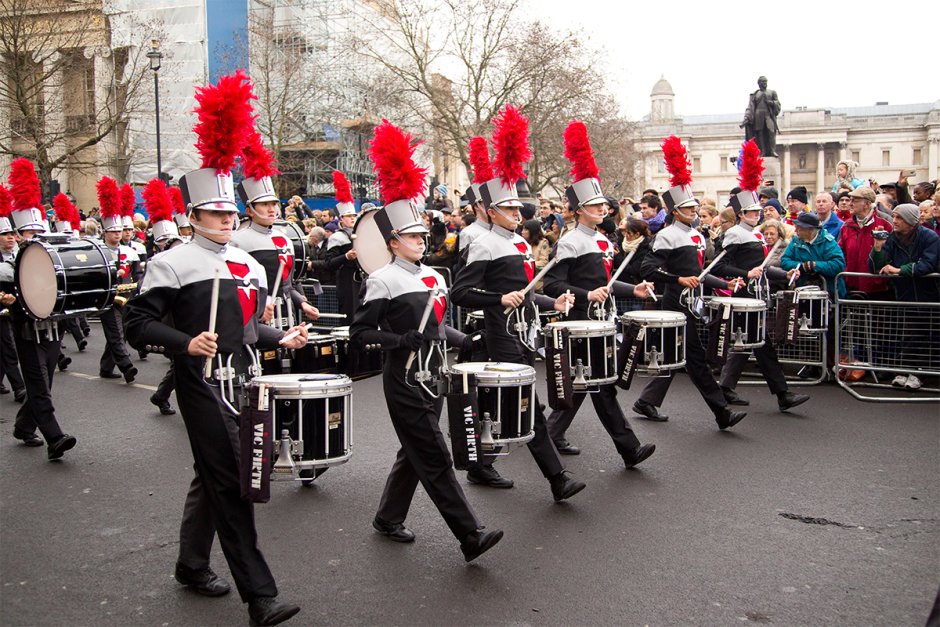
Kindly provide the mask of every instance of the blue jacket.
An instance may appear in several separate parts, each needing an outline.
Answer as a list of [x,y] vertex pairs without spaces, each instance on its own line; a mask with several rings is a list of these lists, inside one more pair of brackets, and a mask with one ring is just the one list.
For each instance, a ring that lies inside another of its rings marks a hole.
[[836,214],[834,210],[830,214],[829,219],[821,226],[838,242],[840,232],[844,223]]
[[898,300],[912,302],[936,302],[940,296],[938,289],[939,278],[918,278],[937,271],[938,257],[940,253],[940,237],[930,229],[921,225],[915,229],[909,241],[902,242],[894,231],[890,234],[881,252],[872,249],[869,258],[869,268],[872,273],[878,273],[886,264],[900,268],[900,276],[892,281]]
[[[802,271],[797,286],[813,283],[809,279],[818,275],[824,277],[827,290],[832,298],[835,293],[837,275],[845,270],[845,260],[842,250],[831,235],[821,228],[813,242],[808,243],[794,236],[781,258],[781,267],[788,271],[798,267],[804,262],[813,260],[816,264],[814,273],[806,273]],[[838,284],[839,296],[845,296],[845,288],[843,282],[839,280]]]
[[[853,177],[849,182],[853,189],[856,189],[866,182],[862,179],[857,177]],[[841,191],[839,187],[840,184],[838,180],[834,184],[831,191],[835,193],[839,193]]]

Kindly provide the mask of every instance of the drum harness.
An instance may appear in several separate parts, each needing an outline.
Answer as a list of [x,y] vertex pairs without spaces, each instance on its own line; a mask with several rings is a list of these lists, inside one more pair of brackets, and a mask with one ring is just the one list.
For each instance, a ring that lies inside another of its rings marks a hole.
[[[515,335],[527,350],[534,353],[539,349],[538,342],[541,335],[541,323],[538,306],[534,302],[526,303],[524,299],[517,307],[506,307],[503,312],[507,317],[506,324],[506,332],[511,336]],[[521,292],[524,298],[547,273],[558,261],[557,256],[547,263]]]
[[[697,288],[691,288],[687,287],[683,289],[679,296],[679,304],[687,309],[691,315],[698,319],[702,317],[705,308],[704,299],[704,287],[702,281],[711,271],[714,267],[727,253],[726,249],[720,253],[698,276],[699,284]],[[696,291],[693,297],[693,289]]]

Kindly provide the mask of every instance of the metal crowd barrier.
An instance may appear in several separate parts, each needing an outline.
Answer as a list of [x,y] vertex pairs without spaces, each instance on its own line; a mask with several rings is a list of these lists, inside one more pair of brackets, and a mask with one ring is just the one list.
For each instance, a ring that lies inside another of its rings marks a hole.
[[[864,401],[887,402],[940,402],[940,302],[883,301],[867,300],[863,294],[853,293],[836,301],[836,345],[838,384],[856,398]],[[915,389],[891,385],[895,377],[914,375],[921,381],[921,388]],[[838,275],[838,281],[847,276],[886,278],[883,275],[845,272]],[[932,274],[920,279],[940,282],[940,274]]]

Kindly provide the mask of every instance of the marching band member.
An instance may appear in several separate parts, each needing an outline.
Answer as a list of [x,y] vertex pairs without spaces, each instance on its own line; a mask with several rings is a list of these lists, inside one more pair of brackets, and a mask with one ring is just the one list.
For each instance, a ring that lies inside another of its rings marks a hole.
[[[134,212],[136,205],[136,199],[133,187],[129,184],[125,183],[120,189],[122,217],[122,234],[120,244],[130,248],[134,251],[140,262],[145,262],[147,258],[147,251],[145,245],[138,240],[135,236]],[[134,277],[134,282],[138,282],[142,274],[142,266],[138,266],[138,275]]]
[[[55,227],[56,233],[69,233],[74,240],[78,238],[80,219],[77,207],[71,201],[65,193],[58,193],[53,200],[53,207],[56,218]],[[87,342],[81,326],[80,316],[75,316],[59,321],[60,336],[64,332],[68,332],[73,338],[76,343],[79,352],[83,352],[87,346]],[[61,371],[65,371],[72,360],[61,352],[58,361],[58,366]]]
[[[285,333],[258,322],[265,301],[267,285],[263,268],[246,252],[228,245],[238,210],[230,171],[251,127],[251,84],[242,72],[221,77],[216,85],[197,89],[197,144],[204,167],[182,176],[180,183],[195,234],[188,244],[175,247],[150,262],[140,294],[127,305],[128,333],[133,346],[171,355],[174,365],[179,406],[192,446],[196,473],[187,496],[180,532],[180,551],[175,573],[176,580],[209,597],[227,594],[231,586],[215,574],[208,564],[214,534],[218,535],[236,585],[253,625],[274,625],[298,613],[300,607],[280,601],[272,573],[259,549],[252,504],[240,497],[238,413],[223,389],[241,382],[253,369],[245,365],[257,363],[257,356],[252,357],[253,346],[274,347]],[[219,276],[215,333],[208,330],[214,279]],[[203,378],[207,360],[224,356],[231,365],[210,370],[211,377]],[[306,328],[297,326],[298,335],[285,346],[300,349],[306,342]]]
[[[386,484],[372,527],[396,542],[412,542],[416,535],[403,525],[419,481],[460,543],[466,562],[471,561],[499,542],[504,534],[499,530],[485,532],[456,479],[452,460],[439,427],[442,400],[433,398],[407,380],[406,365],[412,352],[427,346],[428,338],[443,338],[443,319],[446,309],[446,283],[441,275],[421,262],[426,246],[424,239],[428,231],[411,201],[425,191],[425,170],[417,167],[412,160],[414,149],[409,136],[385,120],[376,129],[370,152],[380,182],[382,197],[386,204],[376,215],[375,220],[392,255],[392,262],[369,275],[364,298],[350,331],[354,346],[379,345],[386,353],[383,370],[383,384],[390,417],[401,444]],[[434,287],[441,290],[423,333],[417,329]]]
[[[666,169],[670,172],[672,187],[663,194],[663,199],[674,222],[658,233],[641,267],[641,274],[649,280],[666,284],[663,305],[664,309],[686,315],[686,372],[714,414],[719,428],[723,430],[732,427],[745,417],[745,413],[731,411],[717,383],[712,376],[706,362],[705,350],[699,337],[695,318],[681,302],[680,295],[682,288],[698,289],[705,245],[704,238],[691,227],[697,216],[696,208],[699,204],[691,190],[691,173],[687,152],[678,137],[671,136],[663,142]],[[668,417],[659,413],[658,408],[662,404],[676,371],[671,370],[668,377],[651,378],[632,408],[648,420],[665,421]],[[704,287],[735,290],[743,286],[743,281],[737,278],[729,282],[707,274],[701,281]]]
[[[597,231],[597,226],[607,217],[609,205],[601,190],[598,173],[584,122],[574,121],[564,131],[565,156],[572,162],[573,184],[566,189],[565,195],[577,218],[576,228],[558,242],[555,257],[558,261],[545,277],[544,292],[550,296],[558,296],[570,291],[576,298],[568,316],[568,320],[589,320],[588,309],[592,302],[603,304],[609,296],[607,285],[613,270],[614,246],[607,237]],[[598,391],[590,395],[598,417],[612,439],[627,468],[635,466],[654,454],[655,444],[641,445],[617,402],[615,384],[601,385]],[[548,418],[548,431],[560,453],[575,455],[581,451],[567,441],[565,434],[587,395],[582,392],[573,395],[571,409],[556,409]],[[610,291],[619,296],[649,297],[649,288],[644,284],[637,286],[615,281]]]
[[474,176],[473,181],[466,191],[466,195],[476,217],[473,223],[462,229],[459,233],[458,246],[463,262],[457,261],[462,266],[465,261],[465,250],[473,241],[489,232],[490,226],[479,190],[481,185],[494,177],[486,139],[480,136],[469,139],[468,153]]
[[[9,308],[12,330],[26,389],[26,400],[17,414],[12,436],[28,446],[39,447],[44,442],[36,433],[37,427],[45,439],[48,460],[57,460],[76,445],[76,437],[63,433],[56,418],[51,391],[53,378],[61,345],[56,324],[50,320],[35,321],[30,318],[14,295],[14,280],[15,262],[0,263],[0,305]],[[24,240],[29,240],[37,234],[49,232],[41,208],[40,184],[32,163],[20,157],[11,164],[9,180],[12,200],[11,222]]]
[[320,312],[308,302],[306,297],[293,285],[294,253],[292,241],[281,232],[273,230],[272,226],[279,216],[280,204],[270,177],[279,173],[274,166],[271,152],[264,147],[262,137],[253,129],[243,150],[243,171],[246,177],[237,187],[237,191],[245,206],[250,221],[248,227],[238,231],[232,236],[231,245],[243,249],[264,267],[268,284],[273,288],[281,262],[285,263],[280,284],[280,294],[271,294],[272,299],[282,297],[287,306],[299,307],[308,319],[316,320]]
[[[17,355],[9,306],[16,299],[13,295],[0,292],[0,394],[6,394],[11,391],[3,385],[4,375],[11,384],[15,402],[20,403],[26,399],[26,386],[21,374]],[[17,249],[15,230],[9,218],[13,206],[9,191],[4,185],[0,184],[0,267],[5,267],[7,274],[13,270]],[[37,446],[43,444],[39,438]]]
[[[480,187],[491,231],[468,246],[467,263],[457,276],[452,289],[453,302],[459,306],[483,310],[486,347],[491,360],[532,365],[534,357],[517,338],[507,331],[507,316],[503,309],[531,303],[533,299],[540,305],[564,311],[566,303],[572,302],[573,296],[564,295],[554,299],[529,292],[523,296],[522,290],[535,276],[535,264],[531,249],[526,241],[514,231],[520,224],[521,202],[516,193],[516,181],[523,176],[522,165],[531,155],[528,146],[528,122],[515,107],[507,106],[495,121],[496,127],[493,138],[496,149],[495,176]],[[527,445],[544,476],[549,480],[553,496],[556,501],[566,500],[584,489],[585,484],[573,478],[566,472],[556,449],[548,435],[544,413],[536,397],[534,437]],[[512,488],[513,481],[500,476],[489,461],[467,472],[469,482],[498,488]]]
[[[139,275],[139,258],[134,250],[120,244],[124,231],[121,193],[116,182],[108,177],[102,177],[96,185],[100,209],[103,232],[102,241],[106,248],[110,251],[117,266],[118,285],[128,285],[135,281],[135,276]],[[138,371],[132,362],[125,343],[123,319],[123,314],[119,306],[115,306],[99,315],[105,340],[105,346],[100,360],[99,377],[109,379],[124,378],[128,385],[134,381]],[[114,373],[115,366],[119,369],[121,374]]]
[[353,230],[357,217],[355,204],[347,183],[346,187],[336,188],[337,212],[340,227],[327,241],[326,266],[336,277],[337,296],[339,307],[339,313],[345,314],[347,320],[352,320],[356,309],[360,284],[356,279],[358,264],[356,260],[357,252],[352,248]]
[[171,201],[173,205],[174,211],[173,219],[177,227],[179,237],[185,242],[189,241],[192,236],[192,227],[188,219],[184,200],[183,199],[182,192],[179,187],[170,187],[168,189]]
[[[762,209],[756,192],[762,180],[763,164],[759,148],[752,138],[744,145],[739,180],[742,191],[732,196],[730,203],[737,217],[737,224],[726,231],[723,237],[723,251],[727,252],[714,268],[716,275],[726,277],[738,277],[749,280],[760,280],[765,271],[770,278],[787,280],[795,271],[788,273],[777,267],[760,267],[769,251],[761,233],[754,230],[760,220]],[[777,396],[779,411],[786,411],[809,400],[809,395],[791,393],[773,344],[768,338],[762,346],[753,350],[757,365],[772,393]],[[748,405],[749,403],[735,392],[736,385],[750,355],[746,352],[734,352],[728,356],[721,373],[720,387],[727,402],[732,405]]]

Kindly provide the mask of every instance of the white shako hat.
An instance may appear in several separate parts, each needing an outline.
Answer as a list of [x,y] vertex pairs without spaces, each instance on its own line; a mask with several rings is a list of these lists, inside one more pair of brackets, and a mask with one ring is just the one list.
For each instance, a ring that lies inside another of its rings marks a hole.
[[669,212],[675,209],[700,205],[699,201],[695,197],[691,186],[692,174],[687,149],[681,142],[680,138],[673,135],[664,139],[662,146],[666,170],[670,175],[670,182],[672,186],[663,194],[663,200]]
[[115,180],[106,176],[100,179],[96,184],[96,189],[98,198],[102,228],[104,232],[124,231],[121,198],[121,192]]
[[257,202],[261,202],[280,201],[274,190],[272,179],[266,176],[259,179],[251,178],[243,179],[237,186],[237,191],[240,198],[245,205],[252,205]]
[[202,168],[183,175],[179,184],[188,214],[196,209],[232,212],[237,212],[237,207],[232,176],[230,172],[222,172],[215,168]]
[[386,242],[395,236],[413,233],[427,234],[429,232],[416,208],[415,204],[409,200],[400,200],[388,204],[377,211],[374,219]]
[[12,210],[9,216],[13,226],[17,231],[31,230],[48,231],[48,225],[45,219],[45,214],[41,208],[41,198],[40,183],[32,162],[24,158],[17,158],[11,163],[9,179],[10,193],[12,200]]
[[586,125],[581,120],[572,120],[563,131],[564,155],[572,165],[570,173],[573,183],[565,189],[565,194],[570,206],[574,209],[589,205],[606,203],[607,200],[603,193],[598,176],[599,172],[590,143]]
[[762,208],[756,191],[750,190],[743,190],[730,197],[729,203],[736,215],[747,210],[761,210]]

